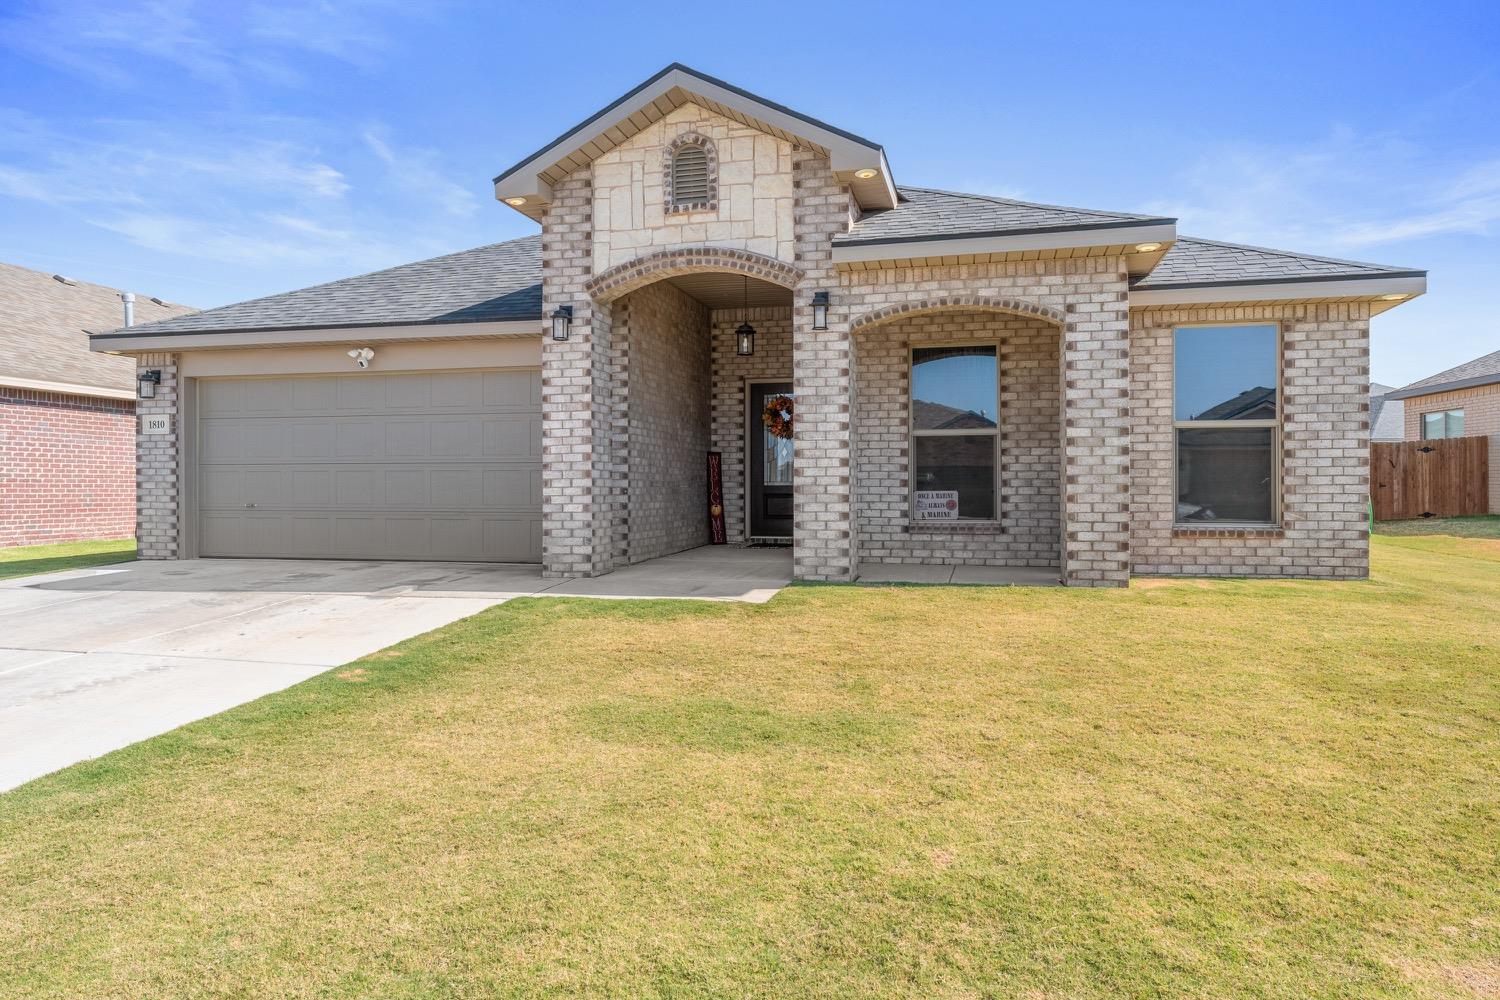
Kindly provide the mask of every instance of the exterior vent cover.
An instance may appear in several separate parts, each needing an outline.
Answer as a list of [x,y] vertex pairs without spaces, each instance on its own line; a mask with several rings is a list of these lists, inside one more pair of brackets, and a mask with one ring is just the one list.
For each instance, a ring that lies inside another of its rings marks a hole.
[[676,151],[672,164],[672,207],[707,203],[710,199],[709,191],[710,185],[708,156],[703,147],[696,145],[685,145]]

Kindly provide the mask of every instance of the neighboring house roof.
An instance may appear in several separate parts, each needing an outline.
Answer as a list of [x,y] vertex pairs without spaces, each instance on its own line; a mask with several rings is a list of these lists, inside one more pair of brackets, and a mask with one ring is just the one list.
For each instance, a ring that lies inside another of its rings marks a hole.
[[901,200],[896,208],[866,213],[845,233],[834,236],[834,246],[857,246],[883,243],[947,239],[955,237],[1026,234],[1049,230],[1072,230],[1170,224],[1175,220],[1162,217],[1091,210],[1026,202],[1007,198],[904,186],[897,188]]
[[1322,281],[1366,278],[1423,277],[1426,271],[1345,260],[1308,254],[1180,236],[1159,264],[1149,274],[1132,283],[1132,291],[1251,284]]
[[913,425],[922,429],[935,430],[946,430],[980,428],[992,428],[997,425],[994,419],[981,413],[921,399],[913,399],[912,404],[912,417]]
[[1409,384],[1389,394],[1388,399],[1397,400],[1495,383],[1500,383],[1500,351],[1496,351],[1455,367]]
[[1208,421],[1242,419],[1274,419],[1276,388],[1258,386],[1241,392],[1231,399],[1221,402],[1194,416],[1193,420]]
[[95,339],[107,342],[110,337],[221,332],[451,324],[541,319],[541,236],[533,235],[297,290],[212,309],[195,314],[101,335]]
[[1389,399],[1388,394],[1394,391],[1394,387],[1372,382],[1370,386],[1370,415],[1371,437],[1372,441],[1402,441],[1405,435],[1404,420],[1404,405],[1402,401]]
[[[118,326],[123,320],[123,305],[116,289],[0,262],[0,384],[82,395],[94,394],[134,398],[135,362],[131,359],[90,352],[88,331]],[[191,308],[137,294],[134,309],[137,320],[157,320],[193,312]]]

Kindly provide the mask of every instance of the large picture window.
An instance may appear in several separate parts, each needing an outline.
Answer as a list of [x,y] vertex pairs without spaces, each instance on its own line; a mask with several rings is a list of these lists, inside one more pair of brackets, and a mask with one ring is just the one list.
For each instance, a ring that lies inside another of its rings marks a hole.
[[1176,444],[1176,521],[1189,524],[1216,523],[1273,524],[1279,517],[1280,330],[1274,323],[1236,326],[1182,327],[1174,330],[1174,420]]
[[998,429],[998,353],[995,344],[912,348],[910,405],[912,517],[924,521],[989,521],[998,519],[999,434]]

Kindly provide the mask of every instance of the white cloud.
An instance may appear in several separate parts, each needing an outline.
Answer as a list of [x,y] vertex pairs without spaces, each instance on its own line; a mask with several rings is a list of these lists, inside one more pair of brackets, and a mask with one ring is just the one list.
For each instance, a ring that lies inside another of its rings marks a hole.
[[1475,163],[1455,173],[1450,166],[1436,164],[1426,151],[1392,136],[1361,136],[1339,129],[1322,142],[1295,148],[1243,144],[1212,149],[1182,171],[1173,187],[1187,192],[1180,200],[1152,204],[1147,210],[1178,216],[1183,232],[1251,243],[1353,253],[1385,244],[1449,234],[1488,234],[1500,224],[1500,158]]
[[376,126],[363,131],[363,139],[366,145],[384,165],[389,182],[407,195],[417,200],[433,202],[450,215],[458,217],[471,217],[478,207],[478,200],[473,191],[454,182],[438,168],[436,154],[431,150],[394,147],[386,137],[384,128]]

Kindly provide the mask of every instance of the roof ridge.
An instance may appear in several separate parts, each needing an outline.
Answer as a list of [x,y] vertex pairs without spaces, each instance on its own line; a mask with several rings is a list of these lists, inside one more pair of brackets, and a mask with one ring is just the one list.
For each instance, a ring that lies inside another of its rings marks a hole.
[[[540,232],[526,236],[437,255],[431,257],[335,279],[310,286],[273,293],[202,310],[191,314],[195,317],[209,316],[233,308],[238,308],[288,296],[345,284],[370,277],[477,252],[540,239]],[[127,328],[123,327],[97,332],[104,333],[114,333],[126,330],[135,333],[166,324],[182,317],[169,317],[147,323],[143,323]]]
[[1456,379],[1443,380],[1445,376],[1450,376],[1461,370],[1493,358],[1500,362],[1500,349],[1476,357],[1429,376],[1414,381],[1400,387],[1394,391],[1398,393],[1403,393],[1414,388],[1446,385],[1446,381],[1462,381],[1468,378],[1489,378],[1488,373],[1475,376],[1460,376]]
[[1376,264],[1371,262],[1339,258],[1304,252],[1286,250],[1178,234],[1177,243],[1190,242],[1233,249],[1248,250],[1283,257],[1317,260],[1326,263],[1369,268],[1381,271],[1417,271],[1422,269],[1389,265]]
[[1000,196],[963,192],[912,185],[896,185],[898,192],[909,190],[958,198],[976,199],[1002,205],[1012,205],[1033,208],[1065,211],[1100,217],[1127,218],[1144,220],[1151,219],[1175,219],[1165,216],[1082,208],[1073,206],[1034,202]]

